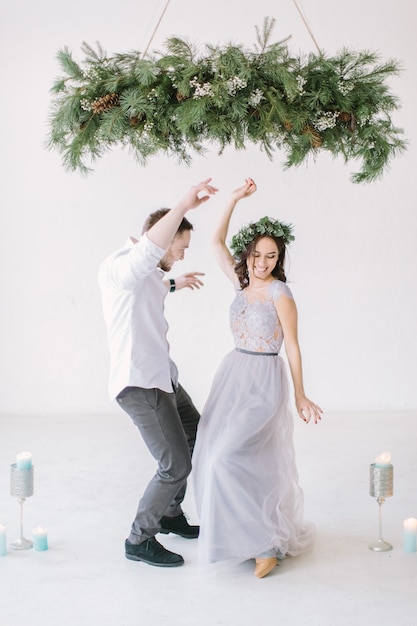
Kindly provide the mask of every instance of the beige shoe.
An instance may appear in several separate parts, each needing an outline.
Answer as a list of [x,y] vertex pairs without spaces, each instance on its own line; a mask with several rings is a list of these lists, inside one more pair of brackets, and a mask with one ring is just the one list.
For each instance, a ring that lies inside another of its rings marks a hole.
[[278,564],[278,559],[275,557],[271,557],[269,558],[256,558],[255,576],[261,578],[265,576],[273,570]]

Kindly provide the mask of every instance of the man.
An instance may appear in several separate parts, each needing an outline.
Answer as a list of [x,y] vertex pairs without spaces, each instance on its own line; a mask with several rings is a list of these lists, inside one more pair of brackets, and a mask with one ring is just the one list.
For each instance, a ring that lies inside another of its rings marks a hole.
[[126,246],[110,255],[102,264],[99,271],[99,284],[102,292],[103,310],[107,328],[111,363],[110,368],[109,393],[128,414],[138,428],[150,452],[158,464],[157,471],[140,499],[136,516],[125,544],[126,558],[162,567],[174,567],[184,564],[183,557],[164,548],[155,538],[156,533],[174,533],[186,538],[197,538],[200,527],[189,525],[181,509],[186,487],[186,481],[191,469],[191,456],[194,445],[199,414],[188,395],[178,382],[177,368],[169,356],[169,345],[166,337],[168,325],[164,316],[164,301],[168,292],[183,287],[198,288],[202,283],[197,272],[185,274],[177,279],[164,280],[164,272],[168,272],[176,261],[182,260],[190,242],[192,225],[184,216],[189,210],[197,208],[217,192],[209,178],[192,187],[173,209],[160,209],[149,216],[140,239],[129,238]]

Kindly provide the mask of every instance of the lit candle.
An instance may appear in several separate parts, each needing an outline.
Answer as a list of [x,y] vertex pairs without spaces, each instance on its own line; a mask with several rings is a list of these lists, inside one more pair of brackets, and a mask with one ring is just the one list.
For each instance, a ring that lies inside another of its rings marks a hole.
[[33,546],[35,550],[42,551],[48,550],[48,546],[47,531],[41,527],[36,527],[38,528],[33,529],[32,533],[33,537]]
[[16,468],[19,469],[30,469],[32,466],[32,456],[30,452],[23,452],[18,454],[17,453],[16,462]]
[[375,458],[375,466],[380,468],[389,467],[391,464],[391,453],[389,452],[383,452],[382,454]]
[[7,552],[6,543],[6,530],[4,526],[0,524],[0,556],[5,556]]
[[417,518],[409,518],[403,521],[404,528],[403,547],[406,552],[417,552]]

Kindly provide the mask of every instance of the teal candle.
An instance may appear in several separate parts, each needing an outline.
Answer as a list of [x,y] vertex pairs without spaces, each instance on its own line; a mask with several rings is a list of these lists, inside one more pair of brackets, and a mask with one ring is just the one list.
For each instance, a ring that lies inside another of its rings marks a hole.
[[32,456],[30,452],[23,452],[18,454],[17,453],[16,462],[16,468],[19,469],[30,469],[32,466]]
[[38,528],[33,529],[32,533],[33,541],[33,546],[35,550],[39,551],[43,551],[48,550],[48,546],[47,531],[39,526]]
[[4,526],[0,525],[0,556],[5,556],[7,552],[6,543],[6,530]]
[[404,528],[403,543],[404,551],[409,553],[417,551],[417,518],[409,518],[404,521]]

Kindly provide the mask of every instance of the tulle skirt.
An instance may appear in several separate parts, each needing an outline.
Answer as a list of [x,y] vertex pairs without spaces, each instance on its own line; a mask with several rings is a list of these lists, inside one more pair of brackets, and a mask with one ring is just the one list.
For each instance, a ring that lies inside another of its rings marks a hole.
[[289,404],[289,389],[285,363],[280,356],[254,355],[233,350],[223,360],[216,374],[200,421],[193,457],[193,479],[197,509],[200,519],[199,560],[202,565],[219,562],[236,563],[259,556],[294,556],[309,548],[314,538],[314,527],[303,520],[303,494],[298,482],[293,441],[293,413]]

